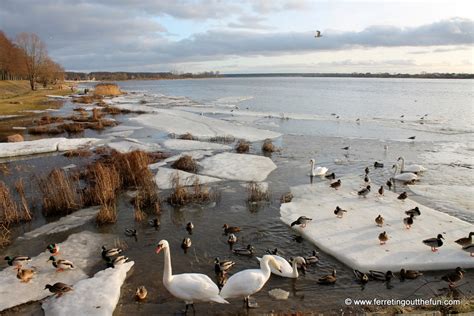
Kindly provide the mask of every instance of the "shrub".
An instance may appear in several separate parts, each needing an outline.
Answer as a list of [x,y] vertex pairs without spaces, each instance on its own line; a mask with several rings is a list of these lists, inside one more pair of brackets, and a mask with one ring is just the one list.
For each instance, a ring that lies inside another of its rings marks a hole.
[[280,199],[280,201],[283,205],[283,203],[287,203],[291,202],[293,198],[293,194],[290,192],[286,192],[288,193],[283,194]]
[[76,123],[67,123],[65,124],[59,125],[58,128],[65,131],[69,134],[74,134],[81,133],[84,131],[84,127],[82,124]]
[[272,139],[266,139],[263,144],[262,147],[262,151],[267,153],[271,153],[277,151],[277,149],[273,144],[271,140]]
[[191,156],[187,155],[183,155],[171,165],[172,167],[173,168],[189,172],[191,172],[195,173],[197,170],[197,165],[195,161]]
[[101,83],[96,85],[94,91],[94,95],[107,96],[115,96],[123,94],[118,85],[110,83]]
[[178,138],[184,140],[195,140],[194,136],[190,133],[189,132],[185,134],[179,136]]
[[269,200],[269,196],[267,188],[265,188],[263,184],[258,183],[253,181],[248,183],[247,187],[248,197],[248,202],[254,202],[267,201]]
[[250,146],[250,144],[244,140],[240,140],[237,144],[235,148],[236,152],[239,153],[245,153],[249,152]]

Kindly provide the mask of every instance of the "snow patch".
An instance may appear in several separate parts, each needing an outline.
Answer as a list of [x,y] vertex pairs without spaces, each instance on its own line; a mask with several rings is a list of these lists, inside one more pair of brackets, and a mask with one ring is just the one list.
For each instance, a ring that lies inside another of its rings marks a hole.
[[152,143],[146,143],[133,139],[129,138],[122,141],[117,142],[107,143],[107,146],[121,153],[127,153],[136,150],[141,150],[147,152],[153,152],[158,150],[161,148],[158,144]]
[[76,139],[58,138],[47,138],[37,140],[12,143],[0,143],[0,158],[9,157],[38,154],[59,151],[64,151],[76,149],[82,147],[89,146],[101,140],[92,138],[80,138]]
[[169,139],[165,141],[164,140],[163,145],[169,149],[174,150],[229,150],[233,149],[230,146],[217,143],[205,142],[190,140],[173,139]]
[[192,186],[197,178],[201,184],[217,182],[222,180],[217,178],[211,177],[198,175],[179,170],[172,169],[166,168],[159,168],[157,173],[155,176],[155,181],[159,189],[170,189],[174,186],[172,184],[172,180],[177,174],[181,185],[188,186]]

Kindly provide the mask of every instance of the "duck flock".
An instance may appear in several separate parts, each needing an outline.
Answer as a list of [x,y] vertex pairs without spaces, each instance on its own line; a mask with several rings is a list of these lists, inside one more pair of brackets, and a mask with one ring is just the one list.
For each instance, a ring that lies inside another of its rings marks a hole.
[[[257,257],[260,267],[255,269],[246,269],[229,276],[229,272],[235,265],[234,261],[215,258],[214,267],[217,283],[205,274],[192,273],[173,274],[171,262],[171,249],[167,240],[161,240],[157,245],[155,250],[156,254],[164,253],[163,285],[173,296],[185,302],[187,312],[190,306],[194,310],[194,302],[212,302],[228,304],[228,299],[235,298],[243,298],[247,307],[253,307],[250,301],[250,296],[260,291],[269,279],[272,274],[287,278],[298,278],[300,271],[305,272],[308,266],[321,261],[315,250],[310,254],[286,259],[278,255],[278,249],[274,249],[261,257]],[[389,191],[396,180],[408,183],[419,180],[420,173],[426,170],[423,166],[415,165],[405,165],[404,158],[400,157],[401,166],[394,165],[395,174],[387,181],[386,185]],[[238,241],[238,234],[242,231],[240,227],[224,224],[222,228],[231,252],[235,255],[244,256],[255,256],[255,248],[250,244],[242,248],[235,248],[234,244]],[[5,256],[8,265],[15,267],[16,275],[20,282],[27,283],[32,279],[37,271],[33,268],[25,268],[24,265],[32,259],[27,256]],[[353,270],[356,281],[364,285],[371,281],[382,281],[387,284],[387,288],[391,288],[390,282],[395,275],[391,270],[386,272],[370,270],[367,274],[357,270]],[[107,268],[114,268],[128,261],[121,248],[108,248],[103,245],[99,252]],[[59,273],[76,268],[74,263],[66,259],[60,258],[59,244],[49,244],[46,249],[51,253],[49,260]],[[315,159],[310,159],[311,171],[310,176],[320,176],[332,181],[329,186],[337,190],[344,184],[334,173],[328,174],[328,168],[316,166]],[[45,289],[59,297],[73,290],[73,285],[58,282],[53,284],[45,284]],[[463,277],[465,272],[461,267],[457,267],[454,271],[443,276],[442,280],[448,282],[450,288],[455,286]],[[406,229],[410,229],[417,217],[421,216],[420,208],[416,207],[405,212],[407,217],[401,219]],[[474,247],[472,240],[474,232],[470,232],[468,236],[454,241],[473,257]],[[435,252],[443,245],[443,235],[439,234],[435,237],[420,241]],[[415,279],[424,274],[420,272],[401,268],[398,274],[401,281]],[[360,197],[365,199],[371,191],[369,175],[370,169],[365,167],[364,181],[367,185],[356,193]],[[331,285],[337,283],[337,272],[334,268],[331,273],[320,277],[317,282],[322,285]],[[300,216],[291,223],[291,227],[298,225],[303,229],[313,220],[306,216]],[[146,299],[147,293],[145,286],[139,286],[135,292],[136,299],[140,301]],[[181,247],[185,252],[193,245],[190,237],[182,239]],[[378,239],[381,245],[385,244],[390,238],[385,231],[378,235]],[[347,211],[336,206],[334,213],[336,217],[342,218]],[[383,227],[385,219],[379,214],[374,220],[376,226]],[[137,238],[137,231],[133,229],[128,229],[124,232],[127,236]],[[185,228],[191,236],[195,225],[190,221]],[[151,226],[157,228],[161,224],[157,218],[149,222]],[[398,199],[403,200],[407,198],[407,192],[399,194]],[[383,168],[383,163],[375,162],[373,168]],[[378,195],[383,195],[385,189],[382,185],[378,190]],[[398,169],[401,173],[397,174]]]

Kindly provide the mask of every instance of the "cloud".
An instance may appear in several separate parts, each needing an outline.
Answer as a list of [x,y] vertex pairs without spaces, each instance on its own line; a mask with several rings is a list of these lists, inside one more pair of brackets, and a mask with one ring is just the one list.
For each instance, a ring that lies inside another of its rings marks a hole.
[[266,19],[260,16],[252,15],[243,15],[239,17],[238,22],[231,22],[227,24],[227,27],[232,28],[242,29],[261,30],[269,30],[274,28],[274,27],[267,25],[262,24],[262,23]]

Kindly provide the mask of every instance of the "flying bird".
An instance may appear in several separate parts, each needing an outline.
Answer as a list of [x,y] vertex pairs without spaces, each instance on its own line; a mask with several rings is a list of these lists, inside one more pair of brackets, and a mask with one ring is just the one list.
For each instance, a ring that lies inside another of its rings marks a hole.
[[316,32],[316,35],[313,37],[318,38],[322,37],[321,33],[318,29]]

